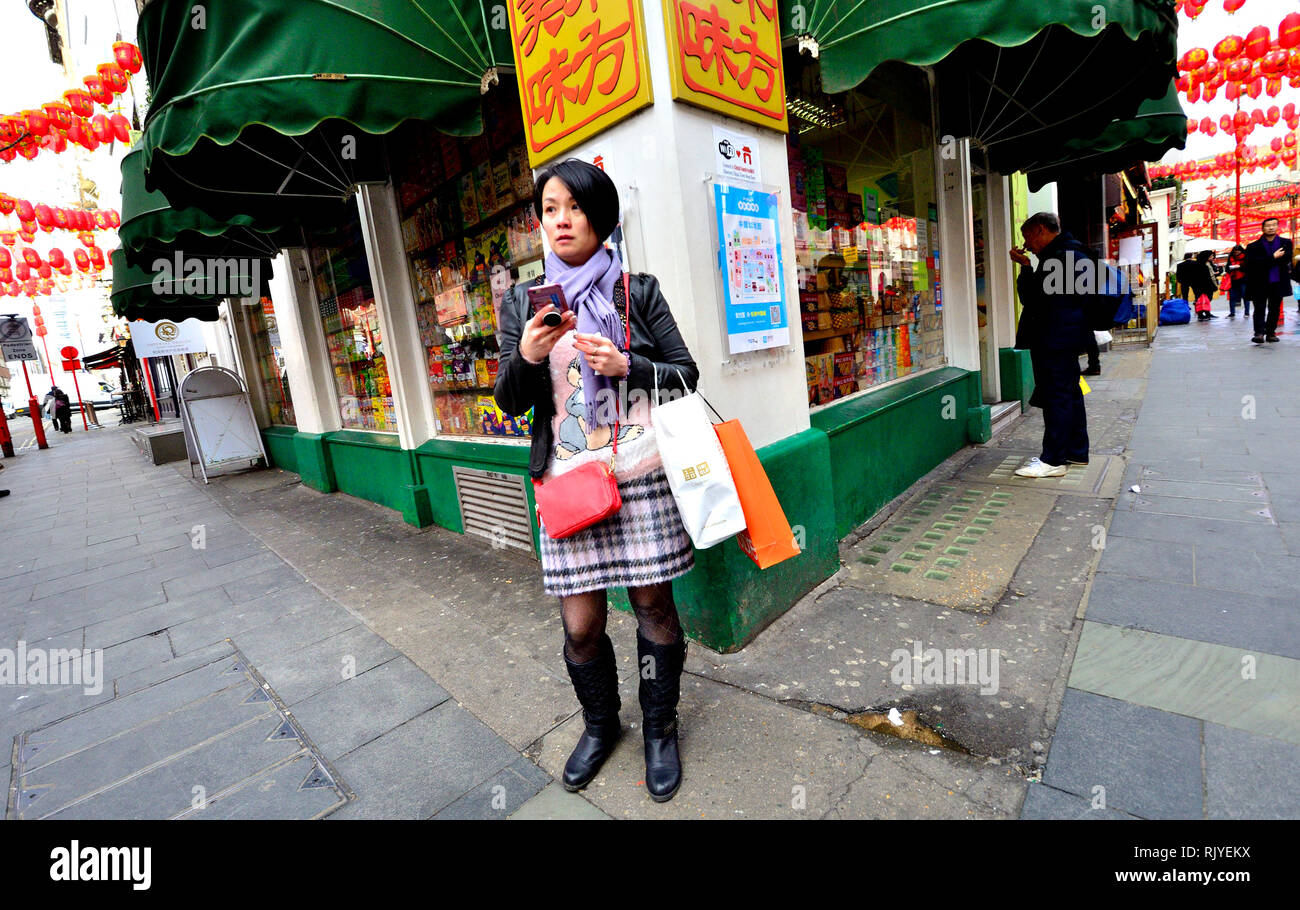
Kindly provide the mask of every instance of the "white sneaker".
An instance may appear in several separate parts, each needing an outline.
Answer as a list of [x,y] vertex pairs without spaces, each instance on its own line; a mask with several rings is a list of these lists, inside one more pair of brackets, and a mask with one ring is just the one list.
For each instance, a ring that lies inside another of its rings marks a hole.
[[1053,466],[1041,461],[1038,457],[1032,457],[1025,465],[1013,472],[1019,476],[1034,478],[1064,476],[1069,472],[1066,465]]

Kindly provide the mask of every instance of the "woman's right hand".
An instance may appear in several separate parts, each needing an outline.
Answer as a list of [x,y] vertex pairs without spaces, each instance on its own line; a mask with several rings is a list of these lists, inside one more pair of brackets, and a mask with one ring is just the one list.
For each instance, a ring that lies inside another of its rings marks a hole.
[[535,364],[546,360],[554,346],[561,337],[576,326],[576,315],[571,309],[562,313],[560,324],[553,328],[544,324],[543,320],[546,314],[557,309],[549,304],[534,315],[525,326],[518,345],[519,353],[528,361]]

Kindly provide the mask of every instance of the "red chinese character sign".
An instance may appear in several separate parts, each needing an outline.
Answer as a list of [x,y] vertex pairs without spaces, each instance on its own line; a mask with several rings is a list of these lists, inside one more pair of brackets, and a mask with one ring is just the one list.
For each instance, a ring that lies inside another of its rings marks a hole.
[[653,101],[647,58],[640,0],[510,0],[510,23],[518,83],[527,132],[529,160],[534,167],[593,136]]
[[729,116],[784,132],[788,132],[781,53],[780,25],[774,0],[766,3],[761,0],[663,0],[674,98]]

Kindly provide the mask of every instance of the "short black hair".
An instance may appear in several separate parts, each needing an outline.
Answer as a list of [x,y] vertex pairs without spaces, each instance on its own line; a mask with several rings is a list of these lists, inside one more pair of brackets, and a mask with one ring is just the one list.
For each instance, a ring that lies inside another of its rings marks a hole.
[[613,232],[619,221],[619,202],[617,190],[613,182],[603,169],[576,158],[570,158],[545,168],[536,178],[533,203],[538,220],[542,220],[543,208],[542,200],[544,188],[551,178],[557,178],[566,185],[582,209],[601,242],[605,241]]
[[1264,218],[1261,222],[1261,229],[1264,223],[1265,224],[1270,221],[1281,222],[1277,217],[1272,216]]

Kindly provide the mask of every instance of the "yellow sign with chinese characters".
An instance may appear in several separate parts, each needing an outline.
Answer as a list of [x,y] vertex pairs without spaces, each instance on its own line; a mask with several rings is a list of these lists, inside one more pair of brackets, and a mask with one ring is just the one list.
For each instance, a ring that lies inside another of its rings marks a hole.
[[526,131],[530,165],[535,167],[595,135],[653,101],[640,0],[509,0],[511,37]]
[[674,99],[690,103],[735,118],[788,133],[780,30],[775,1],[751,0],[663,0]]

